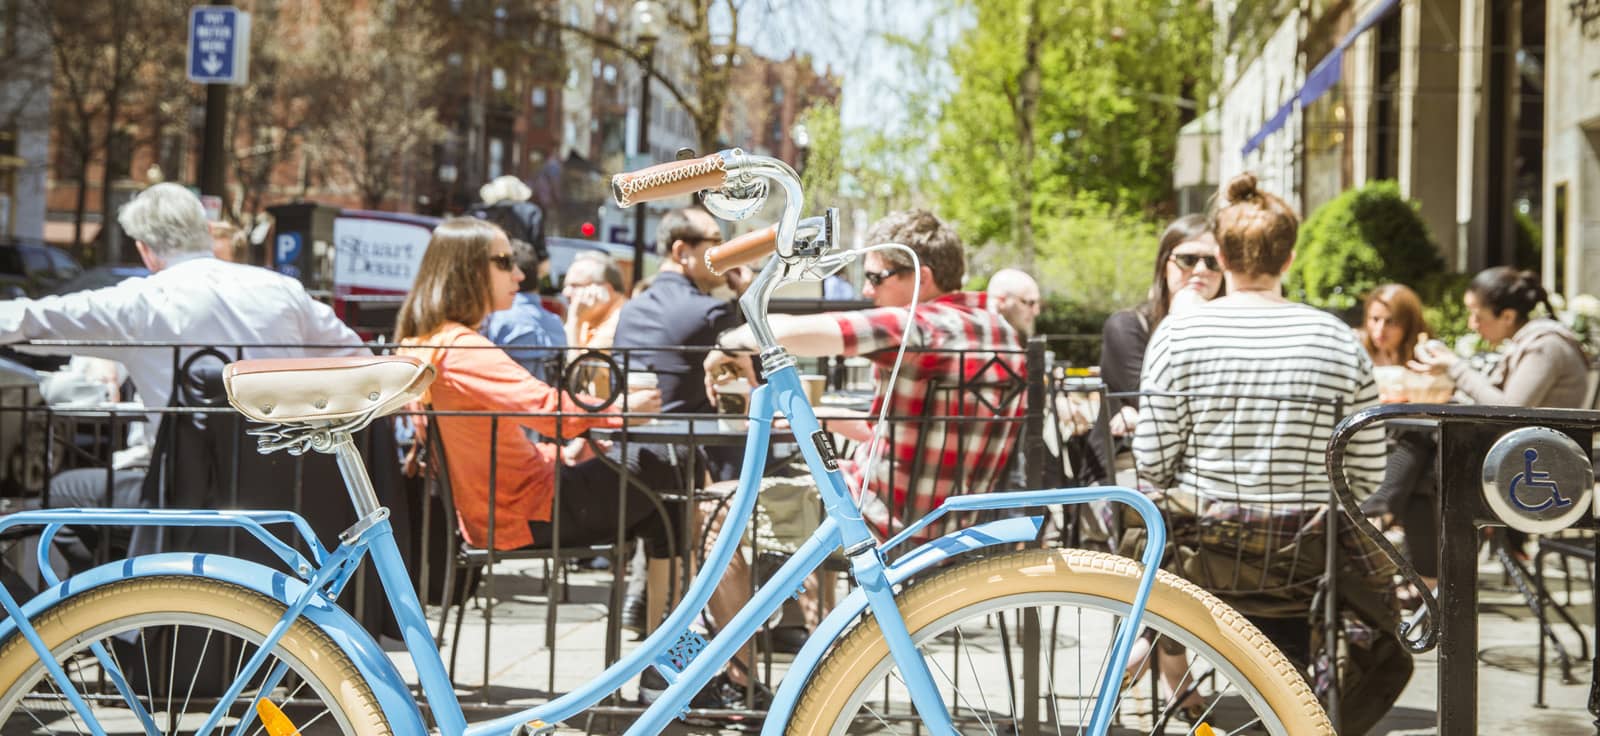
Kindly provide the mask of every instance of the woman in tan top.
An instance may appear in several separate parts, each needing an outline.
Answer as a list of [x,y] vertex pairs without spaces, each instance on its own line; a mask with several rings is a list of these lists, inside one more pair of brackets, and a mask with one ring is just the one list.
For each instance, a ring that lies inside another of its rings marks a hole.
[[1587,397],[1587,373],[1589,364],[1577,335],[1552,317],[1529,318],[1534,308],[1543,304],[1550,315],[1555,315],[1537,273],[1501,266],[1485,270],[1474,277],[1464,296],[1469,326],[1493,347],[1509,342],[1505,357],[1486,374],[1474,371],[1449,350],[1419,350],[1410,367],[1420,371],[1447,372],[1456,383],[1457,391],[1478,404],[1528,407],[1581,408]]

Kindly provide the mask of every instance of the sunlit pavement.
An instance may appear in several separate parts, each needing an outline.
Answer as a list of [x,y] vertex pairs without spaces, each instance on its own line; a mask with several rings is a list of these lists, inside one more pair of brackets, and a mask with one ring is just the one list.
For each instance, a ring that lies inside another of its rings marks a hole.
[[[567,692],[603,668],[608,572],[571,573],[567,603],[560,605],[555,635],[557,659],[554,669],[546,646],[542,562],[518,562],[503,564],[496,585],[501,602],[494,610],[494,633],[489,658],[488,689],[484,689],[484,616],[475,603],[468,606],[457,667],[458,692],[471,717],[485,717],[544,702],[552,691]],[[1553,658],[1546,674],[1546,708],[1535,708],[1537,638],[1535,619],[1513,587],[1502,584],[1498,565],[1486,564],[1482,569],[1480,590],[1479,733],[1521,733],[1559,736],[1595,733],[1586,709],[1590,661],[1576,661],[1574,673],[1580,684],[1563,684]],[[1372,733],[1396,736],[1435,733],[1437,666],[1433,654],[1418,658],[1414,677],[1395,709]],[[1581,570],[1575,566],[1575,604],[1570,610],[1579,621],[1593,622],[1592,599]],[[596,717],[589,727],[593,733],[620,732],[627,720]],[[1547,573],[1558,600],[1564,600],[1559,570]],[[713,733],[717,729],[677,724],[674,733]],[[391,654],[408,677],[414,670],[402,651]],[[1559,631],[1575,653],[1576,640],[1569,631]],[[622,688],[627,699],[636,696],[634,683]],[[784,663],[773,662],[774,679],[782,675]],[[572,723],[574,733],[583,732],[584,723]],[[1593,625],[1585,625],[1584,634],[1593,638]],[[437,623],[437,606],[429,613]]]

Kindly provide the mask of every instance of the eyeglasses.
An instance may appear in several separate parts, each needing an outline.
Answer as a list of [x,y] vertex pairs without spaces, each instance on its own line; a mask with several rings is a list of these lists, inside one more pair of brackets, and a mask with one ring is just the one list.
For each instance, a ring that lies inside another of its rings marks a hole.
[[512,254],[499,254],[497,255],[491,255],[488,260],[493,265],[500,270],[506,272],[514,271],[515,265]]
[[1220,264],[1217,256],[1194,254],[1173,254],[1171,258],[1182,270],[1193,270],[1199,262],[1203,261],[1208,269],[1212,271],[1220,271]]
[[880,286],[884,281],[897,275],[909,271],[909,267],[897,266],[878,272],[866,272],[864,275],[865,280],[875,288]]

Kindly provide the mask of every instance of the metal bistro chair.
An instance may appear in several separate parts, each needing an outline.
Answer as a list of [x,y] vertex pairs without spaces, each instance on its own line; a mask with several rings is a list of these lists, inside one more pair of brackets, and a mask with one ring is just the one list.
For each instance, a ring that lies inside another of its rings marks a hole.
[[[497,562],[513,560],[542,560],[544,564],[544,581],[547,600],[544,645],[553,652],[555,644],[556,603],[566,598],[564,567],[558,564],[563,560],[609,554],[614,544],[568,547],[532,546],[510,550],[498,550],[476,546],[466,540],[460,529],[441,430],[430,405],[424,413],[429,419],[424,441],[430,466],[429,483],[440,502],[453,543],[445,565],[440,618],[435,638],[437,644],[442,647],[452,605],[456,607],[456,619],[451,639],[449,675],[454,683],[466,602],[480,581],[486,584],[483,607],[485,634],[483,661],[484,698],[488,698],[489,667],[495,601],[494,567]],[[494,461],[491,457],[489,509],[490,529],[494,528],[496,484]],[[457,570],[466,570],[468,576],[458,601],[455,594]],[[555,657],[551,656],[549,678],[554,681]],[[490,419],[495,432],[500,428],[499,416]],[[554,504],[560,504],[560,490],[558,486]]]
[[[1137,395],[1144,402],[1156,397],[1175,402],[1175,414],[1198,426],[1232,426],[1231,444],[1219,452],[1213,435],[1203,439],[1190,432],[1181,444],[1162,443],[1163,459],[1178,461],[1173,489],[1145,489],[1155,497],[1169,526],[1170,541],[1166,567],[1241,610],[1294,661],[1321,674],[1315,681],[1335,712],[1341,700],[1355,701],[1339,691],[1340,640],[1345,630],[1345,613],[1358,617],[1374,631],[1374,640],[1392,630],[1395,614],[1367,583],[1381,571],[1358,572],[1352,530],[1346,526],[1330,489],[1322,457],[1327,439],[1344,414],[1343,401],[1198,392]],[[1142,549],[1143,535],[1129,524],[1118,544],[1124,554]],[[1219,486],[1251,500],[1228,501],[1198,489]],[[1271,415],[1271,422],[1246,420]],[[1153,671],[1150,678],[1153,692],[1157,681]],[[1353,643],[1342,654],[1353,656]]]

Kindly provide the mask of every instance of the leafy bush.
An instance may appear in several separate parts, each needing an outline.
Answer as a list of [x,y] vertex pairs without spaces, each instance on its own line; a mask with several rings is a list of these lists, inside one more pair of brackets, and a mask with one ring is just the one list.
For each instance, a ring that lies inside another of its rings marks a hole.
[[1424,317],[1433,335],[1453,346],[1457,339],[1470,331],[1467,326],[1467,311],[1463,302],[1463,295],[1471,279],[1471,275],[1439,272],[1426,277],[1416,289],[1424,305]]
[[1403,199],[1395,181],[1378,181],[1344,192],[1311,214],[1300,228],[1295,260],[1286,283],[1291,296],[1315,306],[1347,312],[1358,306],[1363,295],[1382,283],[1397,282],[1418,288],[1443,269],[1443,262],[1415,203]]
[[1038,333],[1045,336],[1050,350],[1055,351],[1057,360],[1071,366],[1099,366],[1102,330],[1105,321],[1115,309],[1099,304],[1081,302],[1074,300],[1047,300],[1037,321]]

